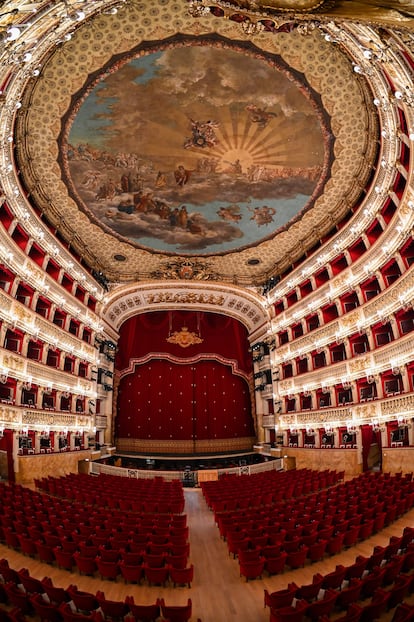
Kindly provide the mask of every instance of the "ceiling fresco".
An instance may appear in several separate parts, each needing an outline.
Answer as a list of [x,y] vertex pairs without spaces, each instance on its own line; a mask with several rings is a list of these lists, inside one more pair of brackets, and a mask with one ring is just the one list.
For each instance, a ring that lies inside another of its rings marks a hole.
[[331,158],[332,135],[327,114],[322,108],[320,98],[297,71],[289,70],[279,57],[261,52],[255,46],[234,44],[215,38],[176,37],[166,45],[146,46],[137,50],[135,58],[125,55],[104,67],[102,74],[88,83],[68,115],[61,143],[64,177],[76,202],[98,224],[118,237],[136,245],[160,251],[198,255],[227,252],[257,244],[298,219],[321,192]]
[[350,214],[372,174],[377,151],[378,124],[369,87],[354,73],[352,63],[340,46],[332,45],[318,28],[302,29],[292,19],[278,29],[249,36],[236,21],[220,18],[195,19],[188,10],[188,3],[166,0],[155,4],[130,0],[115,13],[98,13],[77,27],[66,40],[61,35],[42,60],[37,77],[27,82],[17,120],[16,154],[21,182],[44,219],[93,270],[100,270],[111,283],[128,283],[156,278],[209,280],[244,285],[265,283],[271,274],[280,274],[334,231],[337,223]]

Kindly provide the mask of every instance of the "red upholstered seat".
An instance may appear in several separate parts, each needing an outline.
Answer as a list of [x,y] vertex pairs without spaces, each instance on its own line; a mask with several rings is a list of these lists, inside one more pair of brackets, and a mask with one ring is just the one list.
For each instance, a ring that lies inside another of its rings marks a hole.
[[169,572],[170,570],[168,566],[158,567],[153,568],[144,563],[142,567],[145,576],[149,584],[161,585],[164,586],[168,580],[169,576]]
[[304,599],[310,602],[315,599],[318,595],[323,583],[324,576],[319,573],[317,573],[313,576],[312,583],[300,586],[297,592],[296,597],[300,599]]
[[166,605],[164,599],[160,599],[160,606],[163,617],[171,622],[187,622],[190,618],[192,614],[192,603],[191,599],[188,599],[187,604],[182,606],[170,606]]
[[301,622],[303,621],[309,605],[306,600],[300,600],[296,602],[294,607],[290,606],[277,609],[271,609],[269,622]]
[[306,614],[311,620],[316,622],[321,616],[325,615],[329,616],[333,610],[335,605],[338,594],[336,590],[331,589],[327,589],[322,599],[316,600],[308,606]]
[[400,575],[395,578],[394,583],[390,590],[390,596],[389,600],[387,604],[388,609],[392,609],[402,602],[409,592],[411,587],[412,579],[412,575]]
[[59,605],[63,602],[70,602],[71,598],[68,592],[62,587],[54,586],[52,579],[49,577],[44,577],[42,580],[44,591],[47,595],[52,604]]
[[62,622],[62,616],[58,608],[55,604],[48,602],[41,594],[37,593],[30,596],[30,600],[34,610],[37,616],[39,616],[42,622]]
[[289,583],[287,588],[276,591],[269,593],[267,589],[264,590],[264,607],[268,606],[272,608],[276,609],[292,605],[293,599],[295,598],[299,588],[295,583]]
[[349,580],[349,579],[354,578],[360,578],[364,572],[367,566],[369,558],[362,556],[357,556],[357,557],[354,563],[346,568],[346,574],[345,578]]
[[328,541],[326,550],[329,555],[334,555],[338,553],[342,550],[343,546],[343,543],[345,535],[343,532],[339,532],[339,533],[331,537]]
[[286,552],[282,551],[279,555],[273,558],[265,558],[265,570],[271,575],[282,573],[285,567],[286,561],[288,555]]
[[19,541],[20,545],[21,552],[31,557],[35,557],[37,553],[36,545],[30,537],[23,534],[18,534],[17,537]]
[[128,564],[123,561],[122,560],[119,564],[120,571],[125,583],[140,583],[144,575],[142,564],[137,564],[133,565]]
[[98,602],[95,595],[89,592],[83,591],[78,589],[76,585],[71,584],[67,589],[72,601],[79,613],[89,613],[96,610],[99,606]]
[[38,556],[41,561],[51,564],[55,563],[55,555],[52,547],[46,544],[39,540],[35,542]]
[[155,622],[160,616],[160,601],[157,599],[156,603],[147,605],[139,604],[135,604],[133,596],[127,596],[126,601],[128,604],[130,612],[137,622]]
[[372,572],[362,579],[363,585],[362,584],[361,596],[364,598],[372,597],[375,591],[382,586],[383,580],[385,573],[385,568],[374,568]]
[[347,609],[351,603],[358,601],[361,592],[362,586],[362,579],[352,578],[349,582],[348,586],[340,591],[335,605],[343,609]]
[[59,568],[63,568],[67,570],[71,571],[74,565],[75,565],[75,561],[72,553],[66,552],[60,547],[56,547],[52,550],[55,556],[56,563]]
[[308,552],[308,547],[303,546],[296,551],[289,553],[286,559],[286,564],[292,569],[296,569],[305,565]]
[[190,588],[193,580],[194,574],[194,567],[192,563],[189,567],[183,568],[176,568],[170,567],[170,578],[173,583],[174,587],[177,585],[186,585]]
[[33,613],[33,607],[30,600],[30,596],[22,589],[13,583],[6,583],[4,586],[9,604],[20,609],[23,614],[27,614],[29,615]]
[[414,605],[410,605],[406,603],[403,603],[397,606],[392,618],[391,622],[412,622],[414,619]]
[[257,560],[253,560],[244,562],[240,561],[240,576],[244,576],[247,580],[252,579],[261,578],[264,568],[265,564],[265,560],[262,556]]
[[376,546],[375,546],[372,554],[368,560],[367,567],[366,565],[367,570],[371,570],[375,567],[379,567],[381,564],[384,558],[386,550],[386,547],[383,547],[378,545]]
[[325,540],[320,540],[312,544],[308,549],[307,558],[312,562],[316,562],[322,560],[324,557],[328,542]]
[[347,569],[344,565],[338,564],[334,571],[325,575],[323,583],[323,588],[328,589],[338,589],[342,583],[345,578]]
[[361,622],[372,622],[380,617],[386,610],[388,601],[390,597],[390,592],[380,588],[375,591],[375,592],[372,598],[371,602],[363,607],[360,619]]
[[389,560],[384,567],[385,571],[383,579],[383,586],[392,584],[399,573],[400,573],[404,560],[403,556],[399,555],[395,555],[394,557]]
[[95,559],[98,570],[99,575],[100,574],[102,579],[107,578],[105,579],[110,579],[115,580],[120,573],[120,569],[118,563],[113,561],[105,561],[98,557]]
[[40,580],[31,576],[28,569],[23,568],[18,571],[20,582],[28,594],[36,593],[43,594],[44,592],[44,586]]
[[93,576],[97,570],[97,566],[96,562],[94,558],[86,557],[82,556],[79,552],[75,552],[73,555],[74,560],[80,574],[83,574]]
[[103,591],[98,591],[96,595],[100,608],[103,614],[105,619],[109,619],[113,621],[117,620],[121,622],[124,618],[129,612],[129,607],[127,603],[122,601],[107,600]]

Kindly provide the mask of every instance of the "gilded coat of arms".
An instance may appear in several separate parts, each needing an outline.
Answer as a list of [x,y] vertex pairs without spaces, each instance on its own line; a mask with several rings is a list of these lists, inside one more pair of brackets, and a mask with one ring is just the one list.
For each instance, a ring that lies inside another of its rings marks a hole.
[[195,332],[190,332],[187,327],[183,326],[180,331],[176,331],[171,335],[167,338],[167,342],[179,345],[181,347],[185,348],[191,345],[202,343],[203,339],[198,336]]

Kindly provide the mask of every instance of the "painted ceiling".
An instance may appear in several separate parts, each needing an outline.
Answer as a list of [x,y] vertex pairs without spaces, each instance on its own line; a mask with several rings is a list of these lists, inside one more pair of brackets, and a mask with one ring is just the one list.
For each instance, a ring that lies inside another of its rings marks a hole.
[[408,3],[399,3],[394,12],[391,2],[263,2],[267,14],[260,29],[244,28],[245,14],[228,12],[241,8],[241,2],[214,4],[204,16],[190,9],[195,3],[171,0],[152,2],[129,0],[113,11],[96,11],[67,36],[63,34],[45,50],[39,70],[26,84],[16,125],[18,134],[16,153],[22,181],[37,209],[92,269],[101,271],[113,283],[177,278],[221,281],[248,285],[262,284],[273,275],[278,275],[326,240],[362,201],[378,159],[380,129],[369,83],[355,72],[352,58],[344,46],[334,44],[315,19],[305,21],[284,11],[330,11],[347,14],[351,5],[369,15],[375,10],[377,17],[412,22]]

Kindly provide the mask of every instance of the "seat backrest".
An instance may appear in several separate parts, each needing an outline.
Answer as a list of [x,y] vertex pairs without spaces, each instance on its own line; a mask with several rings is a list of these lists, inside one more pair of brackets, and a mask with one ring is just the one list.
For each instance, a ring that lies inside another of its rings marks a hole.
[[166,606],[164,599],[160,599],[160,604],[162,615],[171,622],[187,622],[191,616],[192,610],[192,602],[190,598],[188,598],[187,605],[179,606]]

